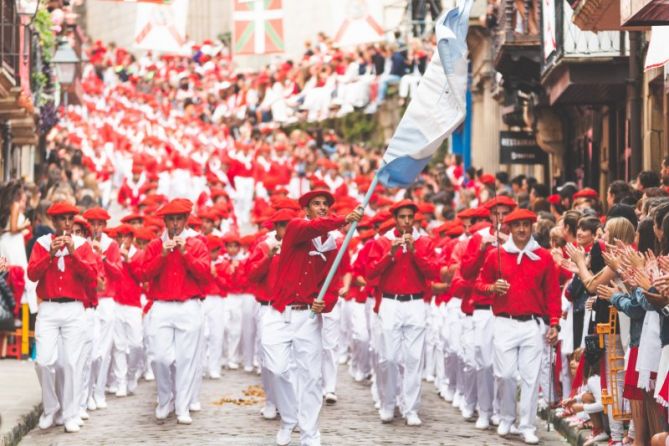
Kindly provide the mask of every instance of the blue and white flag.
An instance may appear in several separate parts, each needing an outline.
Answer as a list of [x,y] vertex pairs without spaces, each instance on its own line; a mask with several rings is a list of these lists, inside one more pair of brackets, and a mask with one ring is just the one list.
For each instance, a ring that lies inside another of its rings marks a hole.
[[466,113],[467,63],[467,48],[466,39],[472,0],[460,0],[458,6],[445,12],[437,21],[435,30],[437,41],[437,48],[421,80],[418,88],[407,108],[388,146],[383,159],[385,165],[378,172],[379,180],[385,185],[391,187],[406,187],[411,185],[446,138],[464,121]]

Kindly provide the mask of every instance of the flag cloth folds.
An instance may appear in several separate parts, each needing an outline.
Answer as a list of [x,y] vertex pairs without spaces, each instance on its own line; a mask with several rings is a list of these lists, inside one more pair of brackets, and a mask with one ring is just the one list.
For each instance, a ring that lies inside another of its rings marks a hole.
[[470,12],[473,0],[460,0],[456,7],[445,12],[437,21],[435,32],[437,40],[437,49],[420,81],[419,86],[390,141],[383,159],[384,165],[378,172],[380,182],[389,187],[406,187],[412,184],[444,140],[464,121],[466,113],[466,93],[468,72],[466,39]]

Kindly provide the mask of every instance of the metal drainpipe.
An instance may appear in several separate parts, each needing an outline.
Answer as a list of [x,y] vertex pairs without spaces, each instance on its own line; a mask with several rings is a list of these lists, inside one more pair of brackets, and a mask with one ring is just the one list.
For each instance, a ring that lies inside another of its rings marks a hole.
[[642,170],[643,164],[642,119],[642,90],[641,53],[642,39],[641,32],[634,31],[629,33],[629,40],[630,44],[629,55],[629,76],[627,88],[628,121],[629,123],[629,146],[631,150],[630,168],[631,177],[634,178]]
[[10,133],[11,126],[8,120],[1,124],[2,141],[3,140],[2,148],[2,152],[4,161],[3,166],[3,182],[6,182],[10,180],[11,166],[11,131]]

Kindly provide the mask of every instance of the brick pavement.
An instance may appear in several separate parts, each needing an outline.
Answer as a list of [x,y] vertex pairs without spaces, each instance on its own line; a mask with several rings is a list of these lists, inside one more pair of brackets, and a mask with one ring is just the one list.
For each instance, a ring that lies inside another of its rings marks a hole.
[[[214,403],[226,397],[241,398],[243,390],[260,383],[259,377],[239,371],[226,371],[220,381],[205,380],[201,394],[203,412],[193,413],[193,424],[189,426],[177,425],[173,416],[160,426],[153,419],[155,391],[154,383],[142,383],[136,395],[120,399],[110,396],[108,409],[91,412],[91,418],[78,434],[64,434],[62,427],[54,427],[46,431],[32,430],[20,444],[25,446],[88,445],[228,445],[242,446],[273,445],[278,422],[263,420],[259,414],[262,403],[246,406],[229,404],[215,405]],[[457,446],[482,445],[523,445],[519,439],[502,440],[491,431],[481,432],[474,429],[473,423],[465,423],[456,411],[437,396],[433,385],[425,383],[423,389],[423,408],[420,414],[424,425],[418,428],[405,426],[401,419],[387,425],[381,424],[372,403],[368,386],[356,383],[347,375],[345,367],[341,367],[339,373],[338,393],[339,401],[336,406],[324,407],[321,416],[322,445],[331,445],[449,445]],[[565,440],[556,432],[546,433],[543,422],[538,432],[544,446],[566,445]],[[292,445],[299,444],[299,434],[294,432]]]

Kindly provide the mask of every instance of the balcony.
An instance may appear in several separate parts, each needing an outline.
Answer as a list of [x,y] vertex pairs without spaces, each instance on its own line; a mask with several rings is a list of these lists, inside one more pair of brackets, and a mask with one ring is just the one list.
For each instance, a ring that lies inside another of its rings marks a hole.
[[20,49],[19,32],[20,26],[19,17],[15,9],[15,1],[0,1],[0,95],[5,96],[16,84],[16,77],[18,76],[20,59]]
[[540,0],[498,0],[496,6],[496,14],[488,17],[489,27],[494,28],[494,68],[506,78],[531,82],[539,79],[541,56],[541,38],[539,30],[539,21]]
[[584,31],[594,31],[619,30],[621,25],[620,4],[620,0],[579,0],[581,1],[571,3],[574,11],[573,18],[574,24]]
[[[555,46],[551,52],[547,54],[542,69],[541,82],[546,90],[550,104],[608,104],[624,100],[628,66],[627,60],[628,48],[626,33],[618,31],[602,31],[598,32],[584,31],[573,23],[573,12],[571,6],[565,0],[556,2],[554,16],[550,17],[553,11],[543,11],[544,20],[553,20],[556,25]],[[576,7],[580,7],[589,0],[582,0]]]
[[623,26],[660,26],[669,24],[669,1],[665,0],[625,0],[620,2],[620,14]]

